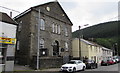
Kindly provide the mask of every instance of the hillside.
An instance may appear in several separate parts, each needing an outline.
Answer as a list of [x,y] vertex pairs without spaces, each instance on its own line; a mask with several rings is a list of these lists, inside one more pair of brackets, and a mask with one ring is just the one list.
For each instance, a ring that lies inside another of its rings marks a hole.
[[97,43],[98,43],[98,44],[111,49],[115,49],[116,51],[116,47],[115,44],[117,43],[118,44],[117,47],[119,50],[119,54],[120,54],[120,50],[119,47],[120,49],[120,31],[119,27],[120,21],[112,21],[110,22],[102,23],[86,28],[79,31],[80,30],[78,30],[72,33],[72,37],[74,38],[79,37],[79,33],[82,37],[83,34],[83,38],[89,40],[93,41]]
[[87,28],[83,29],[80,31],[78,30],[72,33],[73,37],[74,39],[74,37],[78,37],[79,35],[77,34],[81,33],[84,37],[85,38],[102,38],[111,37],[118,36],[118,31],[119,33],[120,29],[118,29],[118,25],[120,22],[119,20],[119,22],[117,21],[113,21],[111,22],[101,23]]

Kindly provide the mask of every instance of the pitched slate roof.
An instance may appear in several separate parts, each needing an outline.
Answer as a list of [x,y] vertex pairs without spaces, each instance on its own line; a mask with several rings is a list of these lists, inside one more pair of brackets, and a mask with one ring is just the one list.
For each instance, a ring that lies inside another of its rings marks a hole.
[[17,23],[9,16],[5,13],[1,12],[0,13],[0,21],[7,23],[14,24],[12,25],[17,25]]
[[87,44],[91,45],[95,45],[95,44],[89,41],[82,39],[80,40],[84,42]]
[[98,45],[98,44],[91,41],[86,40],[82,39],[80,40],[89,45],[98,46],[105,50],[111,50],[111,49],[103,47],[104,46]]
[[[64,14],[64,15],[68,21],[65,23],[71,24],[69,25],[73,25],[71,21],[61,6],[58,1],[54,1],[50,2],[43,4],[32,7],[20,14],[13,18],[16,19],[17,19],[22,16],[28,13],[33,10],[39,11],[36,9],[39,8],[41,9],[41,13],[44,13],[45,15],[44,8],[43,7],[47,5],[53,4],[54,5],[58,5]],[[65,21],[65,18],[61,19],[63,18],[58,18],[60,15],[57,15],[59,16],[54,18],[57,18],[60,20]],[[49,16],[53,17],[51,16],[55,13],[51,12],[50,12]]]

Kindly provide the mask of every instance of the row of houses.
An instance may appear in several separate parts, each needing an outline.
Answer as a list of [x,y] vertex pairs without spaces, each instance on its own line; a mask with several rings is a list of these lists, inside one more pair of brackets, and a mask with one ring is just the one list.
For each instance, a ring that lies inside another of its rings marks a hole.
[[[3,53],[0,55],[4,56],[4,60],[2,59],[0,59],[0,60],[4,61],[5,67],[7,67],[6,65],[5,63],[8,59],[13,61],[14,58],[13,57],[15,56],[15,63],[22,65],[27,65],[35,69],[38,67],[39,68],[59,67],[64,63],[68,62],[70,59],[75,58],[83,57],[87,57],[90,59],[96,60],[96,62],[100,62],[103,58],[110,57],[112,56],[112,51],[108,49],[89,41],[82,39],[81,38],[81,43],[79,47],[79,40],[76,38],[72,40],[72,23],[65,12],[57,1],[55,1],[47,3],[32,7],[20,14],[13,18],[13,19],[11,18],[12,22],[14,18],[14,24],[11,25],[16,25],[17,30],[12,28],[7,28],[7,29],[15,32],[6,31],[7,30],[2,30],[2,32],[0,32],[1,35],[3,32],[7,34],[8,34],[8,32],[12,35],[14,34],[14,37],[5,37],[11,39],[14,38],[14,39],[17,38],[16,46],[16,48],[14,44],[11,44],[15,47],[12,47],[13,48],[8,50],[11,51],[13,55],[9,59],[5,54],[8,52],[4,51],[5,53],[4,55]],[[0,37],[5,38],[2,34]],[[3,48],[0,48],[2,53]],[[1,44],[7,44],[2,42],[1,42]],[[11,65],[7,64],[9,65],[8,67],[11,66]],[[11,56],[11,54],[9,51],[8,54],[9,52]],[[12,68],[11,70],[13,70],[13,67]],[[3,47],[3,45],[0,46]],[[6,47],[9,48],[11,48],[10,47]],[[7,69],[7,70],[11,71],[8,69]],[[8,23],[11,21],[7,22]],[[80,49],[78,48],[81,47]],[[12,65],[13,66],[14,66],[14,64]],[[80,50],[81,48],[81,52]]]
[[73,38],[72,43],[72,55],[74,59],[79,59],[81,56],[81,60],[82,59],[86,57],[89,59],[97,61],[95,62],[99,64],[101,63],[101,60],[105,59],[112,58],[113,54],[113,51],[110,49],[106,48],[91,41],[85,40],[86,39]]

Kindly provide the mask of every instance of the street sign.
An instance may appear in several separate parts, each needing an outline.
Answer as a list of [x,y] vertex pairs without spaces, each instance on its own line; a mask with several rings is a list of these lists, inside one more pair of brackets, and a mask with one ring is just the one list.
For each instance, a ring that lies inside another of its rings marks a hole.
[[10,38],[0,37],[0,44],[16,44],[16,39],[14,38]]

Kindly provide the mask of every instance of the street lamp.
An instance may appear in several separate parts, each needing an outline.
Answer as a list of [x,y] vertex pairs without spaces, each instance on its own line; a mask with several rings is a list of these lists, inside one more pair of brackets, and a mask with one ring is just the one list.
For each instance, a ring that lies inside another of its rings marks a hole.
[[39,67],[40,59],[39,61],[40,57],[39,59],[40,53],[40,46],[39,48],[40,44],[40,40],[39,42],[40,38],[40,22],[41,24],[40,19],[40,8],[39,11],[38,10],[39,14],[39,15],[38,28],[38,40],[37,44],[38,42],[37,46],[38,44],[37,48],[38,46],[37,53],[37,66],[36,67],[38,71]]
[[88,24],[86,24],[82,26],[79,26],[79,57],[81,60],[81,34],[80,33],[81,27],[90,25]]
[[116,50],[116,54],[118,57],[118,45],[119,44],[115,43]]
[[118,43],[114,43],[113,46],[113,56],[118,55]]

